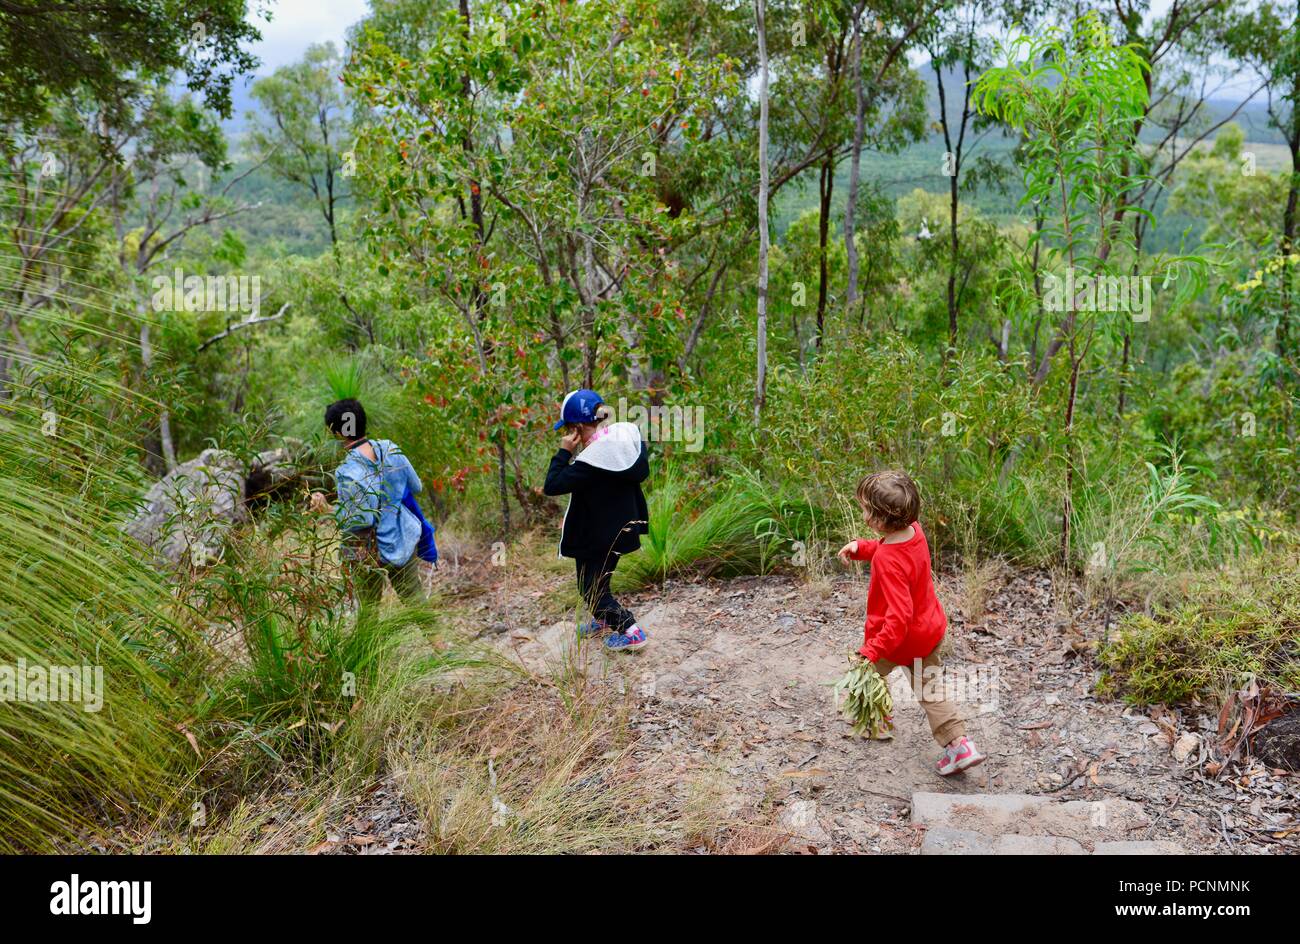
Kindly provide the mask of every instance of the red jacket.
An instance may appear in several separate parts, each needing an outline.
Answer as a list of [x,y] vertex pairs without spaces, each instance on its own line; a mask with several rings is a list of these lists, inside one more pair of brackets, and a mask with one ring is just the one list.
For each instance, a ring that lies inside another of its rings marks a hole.
[[906,541],[887,545],[877,540],[857,540],[851,558],[872,562],[867,602],[864,643],[858,652],[870,662],[884,659],[899,665],[908,665],[931,654],[942,640],[946,627],[946,616],[934,589],[928,544],[919,522],[913,524],[914,536]]

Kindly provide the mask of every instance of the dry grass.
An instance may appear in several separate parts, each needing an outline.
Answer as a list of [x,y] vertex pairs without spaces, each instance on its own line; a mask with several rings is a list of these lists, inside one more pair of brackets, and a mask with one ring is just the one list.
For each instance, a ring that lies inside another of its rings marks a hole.
[[964,602],[964,614],[969,622],[978,623],[988,614],[988,600],[1005,582],[1008,571],[1007,565],[999,559],[987,559],[979,561],[973,558],[968,558],[963,568]]
[[490,707],[467,714],[455,731],[412,752],[398,751],[389,759],[405,797],[423,813],[427,851],[441,853],[538,853],[625,852],[677,847],[686,831],[686,819],[672,798],[672,791],[629,727],[627,701],[588,693],[575,700],[544,681],[532,680],[500,693]]

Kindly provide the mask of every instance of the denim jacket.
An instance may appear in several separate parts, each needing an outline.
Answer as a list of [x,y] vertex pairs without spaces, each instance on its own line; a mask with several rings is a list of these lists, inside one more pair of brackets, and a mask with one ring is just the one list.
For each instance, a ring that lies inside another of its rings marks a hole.
[[[370,443],[376,455],[376,461],[369,460],[359,448],[352,448],[335,473],[337,496],[336,517],[341,530],[355,534],[373,528],[379,554],[384,562],[397,566],[406,565],[415,551],[422,530],[418,519],[401,504],[405,493],[418,494],[422,489],[422,484],[411,464],[392,441],[371,439]],[[349,543],[344,540],[345,556]]]

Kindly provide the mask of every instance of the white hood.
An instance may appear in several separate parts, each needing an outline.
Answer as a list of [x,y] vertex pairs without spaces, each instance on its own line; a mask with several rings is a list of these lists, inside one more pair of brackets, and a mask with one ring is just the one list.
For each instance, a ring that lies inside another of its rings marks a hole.
[[621,422],[610,425],[605,433],[585,447],[576,458],[576,462],[583,462],[607,471],[620,472],[630,468],[638,459],[641,453],[642,443],[640,431],[637,425],[629,422]]

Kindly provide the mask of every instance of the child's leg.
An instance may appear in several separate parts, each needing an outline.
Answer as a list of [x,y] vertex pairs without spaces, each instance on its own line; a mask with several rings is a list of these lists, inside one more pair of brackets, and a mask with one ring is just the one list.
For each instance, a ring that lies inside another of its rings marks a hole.
[[941,676],[942,663],[937,648],[921,662],[921,672],[916,671],[915,664],[905,667],[913,689],[922,708],[925,712],[933,735],[940,746],[946,746],[965,734],[965,726],[955,703],[945,697],[944,688]]
[[606,560],[600,562],[590,590],[590,606],[594,617],[604,622],[615,633],[625,633],[636,621],[632,613],[621,605],[613,595],[610,588],[611,577],[618,561],[618,555],[610,554]]
[[583,603],[595,618],[595,612],[599,597],[598,585],[601,572],[601,561],[593,559],[575,559],[576,572],[579,592]]

